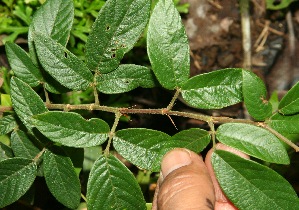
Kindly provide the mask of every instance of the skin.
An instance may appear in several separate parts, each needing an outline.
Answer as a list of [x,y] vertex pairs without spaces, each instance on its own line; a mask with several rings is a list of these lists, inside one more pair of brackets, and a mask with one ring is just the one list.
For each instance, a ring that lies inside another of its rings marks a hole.
[[[167,153],[162,160],[160,176],[155,193],[152,210],[237,210],[230,201],[226,198],[219,185],[215,176],[211,163],[211,156],[213,151],[212,149],[208,152],[205,160],[199,155],[187,149],[177,148]],[[236,154],[244,158],[249,158],[248,156],[240,152],[222,144],[217,144],[215,149],[225,150]]]

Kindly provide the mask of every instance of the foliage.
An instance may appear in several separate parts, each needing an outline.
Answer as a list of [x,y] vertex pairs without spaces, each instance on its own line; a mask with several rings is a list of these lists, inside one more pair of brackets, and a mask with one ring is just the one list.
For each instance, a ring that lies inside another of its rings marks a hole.
[[[285,96],[277,106],[268,101],[266,89],[262,80],[250,71],[236,68],[223,69],[189,78],[189,48],[186,34],[178,12],[172,0],[159,0],[151,14],[151,2],[147,0],[108,0],[101,9],[87,38],[86,49],[86,59],[82,60],[66,48],[69,36],[72,32],[70,25],[74,22],[74,4],[72,0],[49,0],[38,9],[29,26],[28,44],[29,53],[10,41],[6,43],[7,56],[15,76],[11,78],[9,91],[12,105],[1,103],[1,110],[4,114],[0,121],[0,134],[9,136],[10,144],[0,144],[0,207],[4,207],[18,200],[29,190],[37,176],[44,177],[49,190],[58,201],[68,208],[76,209],[82,200],[86,200],[88,209],[147,209],[147,205],[137,181],[131,171],[117,158],[113,154],[113,149],[131,163],[145,170],[159,172],[161,159],[166,152],[177,147],[184,147],[200,153],[211,143],[215,146],[216,140],[252,156],[254,160],[247,160],[227,152],[215,150],[212,156],[212,163],[219,182],[229,199],[240,209],[299,209],[299,200],[292,186],[279,174],[259,162],[263,162],[289,165],[290,161],[287,151],[291,145],[297,152],[299,148],[283,135],[299,133],[298,85],[294,86]],[[173,98],[165,109],[137,109],[125,107],[104,106],[99,99],[100,94],[123,94],[138,87],[149,88],[158,87],[175,91]],[[139,113],[186,117],[206,122],[209,127],[208,131],[197,128],[183,130],[172,136],[161,131],[144,128],[118,128],[121,116]],[[243,102],[254,120],[211,116],[173,110],[174,103],[180,94],[185,102],[196,109],[219,109]],[[133,64],[121,64],[124,55],[130,51],[146,30],[147,49],[151,65],[147,67]],[[59,104],[50,102],[49,93],[62,94],[67,92],[86,91],[94,93],[92,103]],[[85,192],[78,175],[82,168],[90,171]],[[109,123],[95,115],[97,111],[115,114],[114,123]],[[74,110],[90,111],[87,118]],[[83,160],[84,150],[90,156],[88,162]],[[104,147],[102,152],[100,145]]]
[[266,3],[267,9],[274,10],[278,10],[286,8],[293,2],[298,1],[296,0],[284,0],[280,1],[272,0],[266,0]]

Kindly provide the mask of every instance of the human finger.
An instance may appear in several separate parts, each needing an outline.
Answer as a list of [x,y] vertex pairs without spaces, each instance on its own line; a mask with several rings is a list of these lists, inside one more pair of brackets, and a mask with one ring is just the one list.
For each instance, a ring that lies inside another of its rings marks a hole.
[[186,149],[177,148],[167,153],[164,157],[161,164],[161,175],[158,182],[158,186],[155,193],[152,210],[188,210],[192,209],[205,210],[214,210],[215,196],[212,181],[202,157],[197,154]]

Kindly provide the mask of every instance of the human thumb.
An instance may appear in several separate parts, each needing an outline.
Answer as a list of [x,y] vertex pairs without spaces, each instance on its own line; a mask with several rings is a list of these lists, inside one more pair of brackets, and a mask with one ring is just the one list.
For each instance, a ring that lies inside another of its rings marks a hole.
[[153,210],[185,210],[189,209],[200,210],[209,210],[214,209],[215,198],[213,185],[207,169],[203,161],[202,157],[197,154],[186,149],[177,148],[167,153],[164,157],[161,164],[161,172],[153,203]]

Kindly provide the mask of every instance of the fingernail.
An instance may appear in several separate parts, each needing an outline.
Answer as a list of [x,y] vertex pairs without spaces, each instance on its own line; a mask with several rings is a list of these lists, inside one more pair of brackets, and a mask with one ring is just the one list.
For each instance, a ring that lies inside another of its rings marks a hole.
[[183,166],[189,165],[191,162],[191,154],[188,150],[184,149],[176,149],[167,153],[164,157],[161,164],[161,169],[163,177],[164,178],[170,173],[175,170]]

